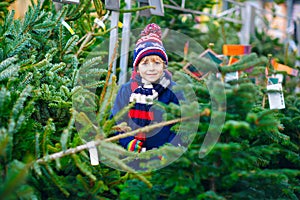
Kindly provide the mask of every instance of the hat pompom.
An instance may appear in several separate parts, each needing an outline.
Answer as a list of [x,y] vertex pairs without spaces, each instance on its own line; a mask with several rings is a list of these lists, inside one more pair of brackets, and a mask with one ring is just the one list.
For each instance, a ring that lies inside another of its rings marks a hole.
[[155,36],[160,39],[161,39],[162,34],[161,29],[157,24],[153,23],[149,24],[148,24],[141,33],[140,35],[141,37],[150,35]]

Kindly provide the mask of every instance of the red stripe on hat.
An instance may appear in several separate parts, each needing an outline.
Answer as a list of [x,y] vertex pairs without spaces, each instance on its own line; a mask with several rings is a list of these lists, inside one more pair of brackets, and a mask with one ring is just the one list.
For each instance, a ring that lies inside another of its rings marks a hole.
[[154,53],[159,53],[163,55],[165,59],[161,58],[165,61],[168,62],[168,57],[164,50],[160,48],[154,48],[156,49],[152,49],[146,50],[140,54],[139,53],[136,57],[136,59],[133,64],[134,67],[138,67],[135,65],[140,62],[141,59],[147,55],[158,55]]
[[153,120],[154,118],[154,113],[152,112],[150,112],[138,110],[131,109],[128,114],[129,117],[131,118],[135,118],[149,120]]

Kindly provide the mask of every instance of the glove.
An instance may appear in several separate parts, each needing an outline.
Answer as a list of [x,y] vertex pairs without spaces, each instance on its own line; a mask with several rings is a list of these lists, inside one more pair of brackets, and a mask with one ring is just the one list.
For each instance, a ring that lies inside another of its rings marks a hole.
[[140,152],[142,148],[143,142],[139,141],[141,140],[134,139],[130,141],[127,146],[127,150],[129,151],[138,152],[138,153]]

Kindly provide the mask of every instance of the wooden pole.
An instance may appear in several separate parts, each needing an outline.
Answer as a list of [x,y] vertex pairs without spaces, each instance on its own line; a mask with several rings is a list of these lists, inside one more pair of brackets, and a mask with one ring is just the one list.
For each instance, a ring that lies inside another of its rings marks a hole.
[[116,74],[116,62],[117,56],[114,56],[115,47],[116,47],[118,40],[118,28],[119,16],[119,12],[117,11],[112,11],[111,16],[111,29],[110,34],[109,51],[109,57],[108,64],[109,66],[111,62],[112,64],[112,70],[113,74]]
[[[121,52],[120,59],[120,71],[118,83],[119,85],[124,84],[127,80],[127,75],[126,77],[127,71],[128,62],[129,52],[130,37],[130,33],[131,27],[130,29],[132,13],[124,13],[123,21],[122,34]],[[130,10],[131,8],[131,0],[125,0],[126,5],[126,9]]]

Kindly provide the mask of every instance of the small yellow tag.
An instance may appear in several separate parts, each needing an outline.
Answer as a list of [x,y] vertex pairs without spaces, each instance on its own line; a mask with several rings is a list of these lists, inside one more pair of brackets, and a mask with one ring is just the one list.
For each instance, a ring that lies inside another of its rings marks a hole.
[[119,21],[118,23],[118,27],[121,28],[123,27],[123,23]]
[[73,35],[75,34],[75,32],[69,25],[69,24],[62,19],[61,21],[63,26],[65,26],[65,29],[66,27],[68,31]]

